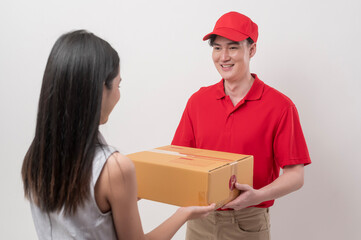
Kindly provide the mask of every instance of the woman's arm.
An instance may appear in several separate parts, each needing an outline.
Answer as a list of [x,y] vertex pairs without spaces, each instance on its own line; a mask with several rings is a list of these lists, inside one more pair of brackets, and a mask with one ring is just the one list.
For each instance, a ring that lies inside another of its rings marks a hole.
[[200,207],[196,206],[192,207],[182,207],[177,210],[174,214],[159,226],[155,229],[146,235],[148,239],[171,239],[174,235],[184,223],[188,220],[207,216],[211,211],[215,210],[215,204],[211,204],[210,206]]
[[155,240],[170,239],[187,220],[204,216],[214,209],[214,205],[203,207],[193,207],[179,208],[172,216],[151,232],[145,235],[143,231],[139,214],[137,202],[137,187],[134,164],[130,159],[118,153],[114,153],[107,161],[99,178],[95,189],[98,193],[97,203],[102,211],[111,210],[117,235],[119,239],[125,239],[129,240],[136,239],[146,239]]

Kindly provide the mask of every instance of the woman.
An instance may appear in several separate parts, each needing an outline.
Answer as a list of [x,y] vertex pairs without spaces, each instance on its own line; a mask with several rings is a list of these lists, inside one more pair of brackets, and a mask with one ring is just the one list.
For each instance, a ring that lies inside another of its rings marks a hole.
[[41,239],[170,239],[187,220],[204,216],[214,209],[214,205],[203,207],[191,207],[179,208],[174,215],[148,234],[144,235],[137,206],[137,188],[134,165],[130,160],[105,143],[98,130],[99,125],[107,122],[109,116],[120,97],[118,86],[121,80],[119,70],[119,58],[117,52],[106,42],[93,34],[83,30],[63,34],[56,42],[50,54],[44,74],[39,103],[35,136],[24,159],[22,170],[25,196],[30,200],[32,213],[38,236]]

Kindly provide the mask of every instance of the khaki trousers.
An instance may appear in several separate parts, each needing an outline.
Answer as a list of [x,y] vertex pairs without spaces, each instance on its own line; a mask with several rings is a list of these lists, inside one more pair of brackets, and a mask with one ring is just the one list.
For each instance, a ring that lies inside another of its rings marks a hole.
[[186,240],[263,240],[270,240],[270,230],[269,211],[268,209],[251,207],[251,208],[242,209],[237,211],[216,211],[211,213],[207,217],[188,221],[186,235]]

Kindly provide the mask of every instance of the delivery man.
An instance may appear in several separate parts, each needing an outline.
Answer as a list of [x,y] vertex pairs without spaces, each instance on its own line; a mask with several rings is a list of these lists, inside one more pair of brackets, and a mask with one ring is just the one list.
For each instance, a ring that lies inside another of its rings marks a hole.
[[[294,104],[288,97],[261,81],[257,75],[250,72],[250,60],[255,55],[258,36],[258,27],[251,19],[244,15],[236,12],[229,12],[219,18],[212,32],[206,35],[202,40],[208,40],[213,49],[212,56],[214,64],[222,78],[220,82],[210,86],[202,88],[191,96],[187,104],[171,144],[176,145],[229,152],[245,154],[254,156],[254,183],[252,187],[238,182],[234,185],[242,192],[237,198],[203,219],[189,221],[187,225],[186,239],[193,240],[216,239],[220,240],[229,239],[270,239],[269,207],[274,204],[274,200],[301,188],[304,181],[304,166],[311,163],[306,143],[301,127],[297,110]],[[281,167],[284,173],[279,175]]]

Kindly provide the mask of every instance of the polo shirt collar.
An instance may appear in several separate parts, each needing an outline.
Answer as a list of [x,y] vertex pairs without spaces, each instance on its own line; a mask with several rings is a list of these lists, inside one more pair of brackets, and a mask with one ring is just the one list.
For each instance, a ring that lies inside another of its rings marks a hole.
[[[252,75],[255,79],[253,84],[252,85],[252,86],[244,98],[244,100],[259,100],[262,96],[264,88],[264,83],[259,79],[257,75],[252,73]],[[223,79],[218,83],[216,85],[216,93],[215,95],[217,100],[220,99],[221,99],[226,96],[224,89],[224,79]]]
[[224,89],[224,79],[223,79],[218,83],[216,84],[215,89],[216,93],[215,95],[217,100],[224,98],[226,95]]

